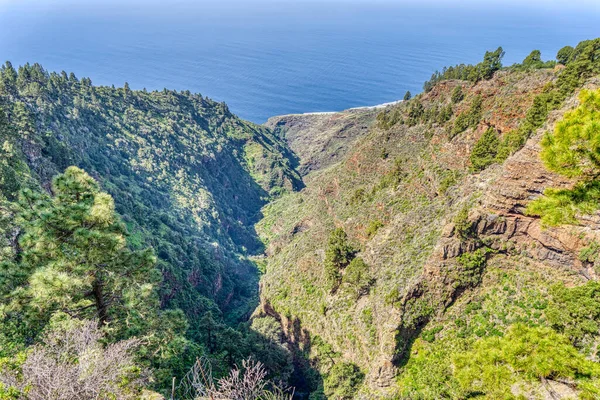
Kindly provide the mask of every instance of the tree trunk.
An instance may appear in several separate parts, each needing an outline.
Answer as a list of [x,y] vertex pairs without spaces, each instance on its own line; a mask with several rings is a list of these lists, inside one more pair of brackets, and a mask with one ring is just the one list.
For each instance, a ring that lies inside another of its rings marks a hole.
[[92,291],[95,302],[97,312],[98,320],[98,324],[100,328],[108,322],[108,307],[105,301],[103,294],[103,286],[102,282],[100,278],[96,277],[93,283]]

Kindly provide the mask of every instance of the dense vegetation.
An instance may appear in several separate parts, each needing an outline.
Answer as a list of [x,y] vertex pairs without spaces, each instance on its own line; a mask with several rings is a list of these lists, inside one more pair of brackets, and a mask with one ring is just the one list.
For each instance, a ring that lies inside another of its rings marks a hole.
[[153,371],[152,386],[166,391],[173,376],[181,377],[197,356],[206,355],[211,359],[216,378],[251,354],[263,358],[268,370],[284,378],[289,364],[287,350],[270,342],[244,322],[258,301],[257,285],[258,271],[248,256],[259,253],[262,247],[251,226],[260,218],[260,207],[270,198],[302,186],[286,146],[264,128],[236,119],[225,105],[189,92],[151,92],[92,86],[90,79],[47,72],[38,65],[21,66],[17,72],[8,62],[0,70],[0,165],[1,233],[2,281],[0,355],[8,360],[22,359],[29,345],[52,333],[55,319],[96,320],[102,329],[103,340],[116,343],[136,336],[141,341],[136,348],[135,360]]

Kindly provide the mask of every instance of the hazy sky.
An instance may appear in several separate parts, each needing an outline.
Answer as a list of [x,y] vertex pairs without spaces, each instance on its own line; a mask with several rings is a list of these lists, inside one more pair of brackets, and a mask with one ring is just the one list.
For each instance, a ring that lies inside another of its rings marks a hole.
[[[0,0],[0,17],[3,10],[16,9],[25,11],[29,8],[47,9],[55,11],[65,8],[82,10],[91,9],[107,12],[151,12],[157,9],[167,9],[172,14],[179,12],[184,15],[186,9],[196,9],[203,8],[212,9],[235,8],[238,12],[255,7],[260,4],[262,10],[268,10],[272,4],[273,8],[284,10],[286,6],[297,7],[306,4],[324,5],[329,4],[351,5],[372,8],[383,7],[392,5],[396,7],[403,5],[409,6],[430,7],[435,12],[437,7],[460,9],[467,8],[474,12],[478,10],[495,9],[518,13],[521,8],[534,8],[549,12],[562,12],[586,10],[593,14],[600,14],[600,0]],[[160,8],[152,7],[159,4]]]
[[41,5],[46,6],[76,5],[81,6],[85,4],[103,4],[107,6],[122,5],[142,5],[151,2],[157,2],[166,5],[171,5],[195,3],[201,3],[205,4],[214,3],[250,4],[255,3],[276,3],[280,4],[293,3],[321,3],[325,2],[336,3],[363,3],[376,5],[376,3],[409,4],[413,3],[420,4],[428,3],[434,5],[445,5],[461,7],[466,5],[471,6],[485,7],[491,5],[516,6],[528,6],[560,8],[589,7],[594,10],[600,10],[600,1],[596,0],[484,0],[486,1],[478,0],[194,0],[196,1],[185,0],[82,0],[0,0],[0,5],[13,4]]

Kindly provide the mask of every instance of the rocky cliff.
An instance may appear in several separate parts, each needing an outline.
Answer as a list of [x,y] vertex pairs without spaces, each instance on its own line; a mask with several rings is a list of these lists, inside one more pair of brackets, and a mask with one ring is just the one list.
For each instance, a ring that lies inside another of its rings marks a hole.
[[[298,154],[307,185],[301,192],[289,194],[267,206],[257,230],[267,245],[267,268],[261,281],[262,312],[297,328],[291,335],[313,366],[327,376],[333,365],[345,363],[359,366],[365,376],[360,394],[367,397],[401,395],[410,398],[440,398],[407,392],[399,380],[412,378],[413,353],[437,338],[438,344],[458,334],[454,320],[477,302],[480,308],[465,322],[470,329],[466,340],[506,330],[510,323],[523,317],[519,302],[543,296],[556,281],[575,286],[597,277],[592,263],[580,261],[579,253],[597,239],[597,216],[587,218],[581,226],[545,228],[537,217],[525,215],[525,206],[549,187],[570,188],[574,182],[547,170],[539,158],[541,138],[565,112],[577,106],[577,91],[571,93],[558,110],[552,111],[541,128],[536,129],[520,150],[480,171],[473,171],[473,150],[490,128],[503,144],[529,118],[530,110],[563,71],[559,68],[524,71],[516,69],[497,72],[493,78],[475,84],[453,80],[443,81],[415,99],[383,111],[378,117],[345,113],[271,118],[267,125],[278,131]],[[340,288],[330,291],[325,270],[328,234],[336,228],[343,228],[359,257],[368,264],[369,289],[357,291],[345,278],[347,270],[341,271]],[[456,128],[464,115],[476,115],[476,121],[466,128]],[[496,292],[502,279],[506,291],[518,293],[498,300]],[[531,296],[520,295],[521,285],[530,285]],[[463,96],[458,102],[451,98],[459,86]],[[585,86],[596,89],[598,81],[590,78]],[[515,317],[498,321],[496,313]],[[421,114],[414,121],[412,112]]]

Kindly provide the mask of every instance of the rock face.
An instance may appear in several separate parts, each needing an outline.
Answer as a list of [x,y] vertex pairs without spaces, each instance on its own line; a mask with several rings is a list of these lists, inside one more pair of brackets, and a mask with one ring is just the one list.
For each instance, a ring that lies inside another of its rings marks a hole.
[[[543,229],[538,218],[527,217],[524,213],[526,205],[533,199],[541,195],[546,187],[565,188],[572,186],[571,182],[556,174],[551,173],[544,168],[539,156],[540,148],[539,143],[541,134],[528,141],[525,147],[503,165],[501,176],[493,183],[483,200],[482,209],[488,215],[482,215],[476,225],[477,234],[483,237],[489,237],[493,243],[513,242],[517,246],[524,248],[529,248],[531,257],[537,260],[564,265],[574,265],[577,261],[575,256],[577,251],[582,245],[582,241],[572,234],[572,228],[563,228]],[[498,217],[490,221],[491,216]]]
[[[529,139],[523,148],[511,157],[501,166],[491,168],[480,175],[480,180],[467,183],[466,187],[481,187],[481,196],[470,210],[468,216],[468,224],[472,235],[467,238],[461,237],[454,222],[449,222],[444,226],[441,236],[416,283],[407,291],[402,301],[405,307],[415,300],[423,298],[441,313],[450,306],[467,287],[456,282],[455,274],[449,273],[456,267],[458,256],[484,247],[491,250],[491,257],[508,257],[512,254],[518,254],[528,259],[531,263],[568,271],[570,275],[581,281],[598,278],[592,264],[580,261],[578,256],[582,248],[600,239],[600,213],[585,217],[585,223],[578,226],[544,227],[538,218],[526,215],[525,208],[530,201],[542,195],[546,188],[570,188],[574,182],[547,170],[540,159],[540,142],[545,132],[552,129],[556,121],[568,110],[577,105],[572,101],[568,101],[564,108],[551,115],[546,126]],[[417,334],[419,325],[411,327],[407,335]],[[419,322],[424,325],[428,319]]]
[[[488,243],[491,248],[501,251],[504,244],[510,243],[514,246],[530,249],[532,257],[537,260],[553,262],[562,265],[575,263],[571,253],[581,247],[581,240],[572,239],[572,229],[559,228],[543,229],[538,218],[525,215],[525,208],[530,201],[543,194],[544,189],[549,187],[558,188],[566,188],[571,186],[572,182],[545,169],[539,157],[540,148],[539,144],[542,132],[528,141],[524,147],[504,164],[489,181],[478,206],[470,211],[469,222],[478,241]],[[448,234],[440,240],[440,254],[435,257],[445,260],[455,258],[466,252],[473,251],[476,246],[473,242],[465,242],[455,236],[453,223],[444,228]]]

